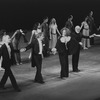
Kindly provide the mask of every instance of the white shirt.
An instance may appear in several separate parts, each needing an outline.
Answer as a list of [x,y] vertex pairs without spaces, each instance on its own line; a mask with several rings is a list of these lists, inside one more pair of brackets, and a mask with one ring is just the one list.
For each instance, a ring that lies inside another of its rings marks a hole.
[[69,36],[65,37],[67,36],[62,36],[64,37],[60,37],[62,38],[60,39],[62,43],[66,43],[70,41],[71,37]]
[[39,44],[39,54],[42,54],[42,48],[43,50],[42,42],[39,38],[38,40]]

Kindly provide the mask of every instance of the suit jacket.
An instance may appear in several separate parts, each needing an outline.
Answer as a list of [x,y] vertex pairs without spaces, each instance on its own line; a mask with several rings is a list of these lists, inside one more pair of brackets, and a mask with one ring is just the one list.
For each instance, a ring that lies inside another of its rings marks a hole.
[[2,61],[2,65],[1,66],[6,69],[11,67],[11,66],[13,62],[13,57],[12,59],[13,53],[13,49],[11,45],[10,44],[11,52],[11,58],[10,58],[7,47],[5,44],[3,44],[0,49],[0,59],[2,55],[3,60]]
[[79,45],[79,43],[76,39],[77,35],[76,36],[75,32],[71,32],[71,40],[67,43],[68,51],[69,55],[71,55],[75,54],[78,49]]
[[35,63],[36,60],[34,56],[38,56],[39,54],[39,44],[37,39],[35,39],[26,47],[26,51],[32,48],[32,58],[31,59],[32,67],[35,67],[36,65],[36,61]]
[[67,50],[64,42],[63,44],[60,40],[62,36],[60,36],[57,41],[56,47],[59,54],[60,53],[66,53],[66,49]]

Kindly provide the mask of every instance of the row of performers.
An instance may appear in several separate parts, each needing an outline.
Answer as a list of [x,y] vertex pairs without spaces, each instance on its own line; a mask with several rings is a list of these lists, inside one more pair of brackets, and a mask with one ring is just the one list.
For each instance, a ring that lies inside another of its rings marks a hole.
[[[39,32],[43,32],[44,36],[44,40],[43,40],[45,45],[44,45],[43,49],[44,47],[43,52],[43,56],[46,57],[51,56],[49,55],[53,52],[51,51],[54,47],[55,49],[55,47],[57,43],[57,38],[62,35],[60,33],[57,26],[56,19],[54,18],[52,18],[49,27],[48,24],[48,18],[46,18],[44,19],[42,24],[38,23],[35,23],[33,28],[31,36],[29,41],[29,43],[25,37],[25,34],[22,30],[16,30],[12,37],[11,36],[12,44],[13,46],[16,51],[18,51],[18,53],[15,53],[15,58],[14,56],[15,60],[14,63],[18,65],[21,64],[21,60],[20,53],[18,49],[19,49],[19,44],[21,36],[23,36],[24,37],[24,41],[28,43],[29,45],[32,41],[33,40],[34,40],[35,35],[39,33]],[[95,33],[91,30],[93,30],[93,26],[95,26],[94,24],[94,20],[92,16],[93,14],[92,10],[89,15],[90,16],[88,16],[84,19],[86,20],[82,22],[81,29],[81,33],[85,36],[93,35]],[[71,32],[71,33],[75,32],[74,26],[72,20],[73,20],[73,16],[71,15],[68,19],[68,20],[65,25],[65,27],[69,29]],[[94,41],[94,37],[90,38],[92,39],[86,38],[88,39],[84,38],[83,37],[84,42],[83,40],[83,45],[82,45],[84,49],[87,47],[91,47],[89,46],[95,44],[93,43]],[[29,58],[31,58],[31,54],[30,52]]]
[[[78,66],[80,51],[82,44],[81,39],[84,38],[91,38],[95,36],[97,34],[94,34],[90,36],[86,36],[82,35],[81,31],[81,27],[80,26],[76,26],[75,28],[75,32],[71,32],[68,28],[65,27],[61,29],[60,34],[62,34],[58,37],[57,42],[55,48],[54,48],[51,50],[53,53],[54,54],[58,53],[59,57],[59,59],[61,67],[60,77],[61,79],[65,78],[69,76],[69,71],[68,56],[71,55],[72,55],[72,60],[73,72],[79,72],[80,70],[79,71]],[[43,42],[42,43],[44,36],[42,32],[39,33],[38,33],[30,44],[29,43],[27,47],[21,49],[20,52],[24,52],[30,49],[31,48],[32,48],[32,52],[31,57],[32,67],[36,67],[37,69],[36,75],[35,78],[35,82],[39,82],[41,83],[43,82],[44,84],[43,78],[41,73],[42,63],[42,58]]]
[[[84,38],[90,38],[95,36],[95,34],[94,34],[90,36],[83,36],[81,33],[81,28],[78,26],[76,26],[75,29],[75,33],[71,32],[68,28],[62,28],[60,34],[61,32],[61,36],[59,36],[57,42],[56,47],[52,49],[52,51],[55,55],[56,50],[58,53],[61,66],[60,78],[62,79],[68,77],[69,75],[69,70],[68,59],[68,55],[72,55],[72,60],[73,70],[74,72],[78,72],[79,71],[78,66],[80,50],[81,44],[82,46],[81,39]],[[9,77],[11,81],[13,88],[18,92],[20,92],[21,91],[11,70],[11,65],[13,61],[13,55],[12,57],[13,52],[17,52],[18,51],[14,50],[11,42],[13,37],[10,38],[8,35],[5,35],[3,39],[4,40],[1,46],[0,51],[0,57],[2,57],[2,65],[1,65],[5,70],[3,77],[1,79],[0,84],[0,88],[4,89],[4,87],[8,78]],[[41,71],[42,67],[42,58],[43,46],[43,42],[44,36],[43,32],[39,32],[32,40],[27,46],[21,49],[20,48],[20,52],[22,52],[26,51],[30,49],[32,49],[31,59],[31,63],[32,67],[36,67],[37,68],[35,77],[34,82],[41,83],[43,84],[44,83],[44,79],[43,79]],[[22,33],[23,33],[21,29],[20,31]]]

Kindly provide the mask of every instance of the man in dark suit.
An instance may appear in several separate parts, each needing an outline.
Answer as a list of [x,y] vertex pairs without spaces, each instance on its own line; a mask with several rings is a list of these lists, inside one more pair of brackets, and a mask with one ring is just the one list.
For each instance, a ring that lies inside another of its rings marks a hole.
[[4,89],[4,86],[8,78],[9,77],[11,81],[13,88],[18,92],[20,92],[21,91],[18,86],[15,78],[10,68],[12,64],[12,53],[13,53],[11,45],[9,45],[10,41],[10,37],[7,35],[3,38],[4,40],[3,39],[4,43],[1,47],[0,50],[0,58],[2,55],[3,60],[2,61],[2,66],[5,70],[5,71],[0,83],[0,88],[3,89]]
[[[82,44],[81,40],[83,39],[81,38],[85,38],[88,39],[92,37],[93,36],[84,36],[81,31],[82,31],[80,26],[76,26],[75,29],[75,34],[74,32],[72,37],[76,39],[74,40],[78,41],[76,42],[77,46],[76,45],[77,48],[73,50],[77,50],[72,54],[72,64],[73,72],[80,72],[79,67],[78,69],[79,60],[80,52]],[[75,42],[74,41],[74,43],[75,43]]]
[[32,58],[31,59],[32,67],[35,67],[36,65],[37,70],[34,82],[35,82],[43,84],[44,83],[43,78],[41,73],[42,63],[42,52],[43,50],[42,41],[44,37],[43,38],[43,33],[42,32],[37,34],[35,39],[29,44],[28,45],[27,47],[21,49],[20,51],[23,52],[28,50],[32,48]]

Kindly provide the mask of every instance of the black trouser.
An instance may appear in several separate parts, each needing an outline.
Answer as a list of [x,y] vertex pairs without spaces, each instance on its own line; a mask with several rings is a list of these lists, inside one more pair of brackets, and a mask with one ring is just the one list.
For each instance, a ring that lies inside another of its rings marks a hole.
[[80,52],[81,46],[79,45],[78,49],[75,54],[72,55],[72,63],[73,71],[79,70],[78,69],[78,65]]
[[68,58],[68,53],[66,52],[64,53],[59,53],[59,58],[61,66],[61,70],[60,75],[61,78],[66,77],[70,76],[69,75],[69,71]]
[[[90,40],[90,45],[94,45],[94,37],[91,37]],[[93,35],[94,33],[94,32],[92,28],[89,30],[92,31],[88,34]]]
[[45,36],[44,42],[45,46],[43,46],[43,56],[45,57],[49,56],[49,39],[46,37]]
[[42,65],[42,55],[36,54],[38,55],[34,55],[34,59],[36,64],[37,71],[36,72],[35,81],[41,82],[42,80],[43,82],[43,78],[41,73]]
[[8,78],[9,77],[11,81],[12,85],[14,89],[18,89],[18,86],[15,78],[10,68],[5,68],[5,71],[0,83],[0,86],[4,86],[5,85]]

